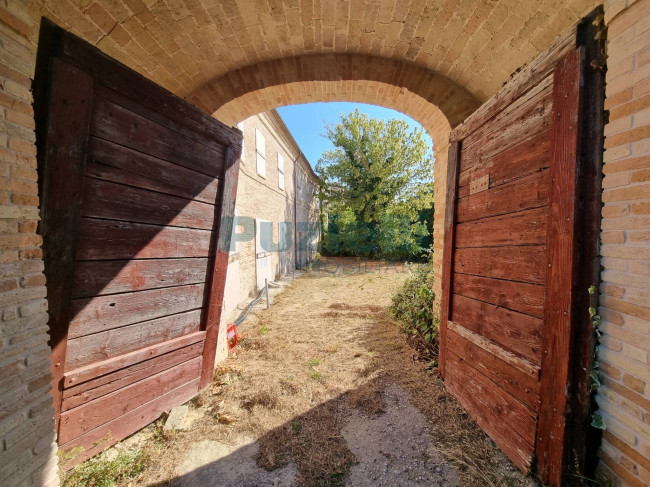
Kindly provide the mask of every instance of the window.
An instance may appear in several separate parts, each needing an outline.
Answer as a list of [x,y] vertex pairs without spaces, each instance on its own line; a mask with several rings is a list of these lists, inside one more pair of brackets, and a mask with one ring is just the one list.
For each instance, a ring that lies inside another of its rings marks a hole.
[[284,160],[283,156],[279,153],[278,154],[278,162],[277,160],[278,166],[278,185],[280,189],[284,190],[285,188],[285,183],[284,164]]
[[[245,157],[245,135],[242,140],[242,144],[240,160],[244,163]],[[243,134],[244,130],[244,121],[242,121],[237,124],[237,127]]]
[[302,176],[300,171],[297,171],[296,174],[297,198],[297,199],[301,199],[302,194]]
[[256,148],[256,156],[257,172],[261,177],[266,178],[266,160],[265,139],[263,134],[257,128],[255,132]]

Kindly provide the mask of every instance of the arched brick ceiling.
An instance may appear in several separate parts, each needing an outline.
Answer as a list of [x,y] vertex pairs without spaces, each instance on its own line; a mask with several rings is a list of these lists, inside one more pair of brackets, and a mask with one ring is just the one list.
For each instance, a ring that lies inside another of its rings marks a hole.
[[436,153],[446,149],[446,141],[451,126],[458,124],[476,109],[480,103],[464,89],[442,76],[413,64],[369,56],[323,54],[287,58],[258,64],[230,72],[224,76],[207,83],[188,96],[189,100],[207,112],[212,113],[219,119],[231,125],[254,114],[284,105],[325,101],[348,101],[369,103],[399,110],[421,123],[435,141]]
[[372,104],[401,111],[420,123],[433,139],[436,158],[445,157],[448,146],[447,142],[451,127],[447,118],[438,107],[412,93],[393,86],[371,81],[357,81],[323,82],[315,81],[313,82],[292,83],[259,90],[245,95],[227,103],[214,113],[215,117],[227,124],[232,125],[254,114],[281,106],[314,102],[347,101]]
[[[290,0],[32,0],[28,8],[35,19],[45,15],[178,95],[208,102],[208,96],[199,92],[203,88],[222,105],[243,96],[238,89],[216,82],[252,72],[263,76],[250,89],[264,89],[257,96],[268,96],[265,67],[284,65],[312,55],[335,53],[360,59],[370,56],[428,72],[440,79],[448,79],[455,92],[446,101],[483,101],[497,90],[513,71],[530,60],[597,3],[591,0]],[[326,90],[346,89],[344,83],[330,84]],[[384,78],[370,80],[386,84]]]

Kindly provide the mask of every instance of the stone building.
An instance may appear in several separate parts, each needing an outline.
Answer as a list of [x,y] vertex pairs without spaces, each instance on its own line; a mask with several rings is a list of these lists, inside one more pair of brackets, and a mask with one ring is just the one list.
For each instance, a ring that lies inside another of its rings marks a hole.
[[[448,140],[450,132],[500,89],[513,72],[525,66],[601,2],[590,0],[540,0],[400,1],[342,0],[267,2],[248,1],[34,0],[7,0],[0,5],[0,310],[0,486],[58,485],[48,326],[48,307],[41,237],[37,231],[41,217],[32,90],[41,17],[48,18],[154,82],[231,126],[252,116],[288,104],[338,100],[370,103],[400,110],[420,122],[433,138],[436,157],[436,212],[434,226],[437,294],[441,284]],[[601,281],[599,307],[603,337],[598,352],[602,380],[596,396],[607,427],[600,450],[601,470],[618,486],[642,486],[650,483],[650,152],[650,0],[604,0],[606,59],[605,143],[600,231]],[[253,153],[253,147],[246,147],[245,164]],[[277,165],[270,155],[269,168]]]
[[320,210],[318,200],[319,180],[278,113],[274,110],[249,117],[237,125],[244,135],[236,208],[236,217],[228,269],[223,311],[228,317],[241,301],[246,301],[264,286],[265,280],[272,281],[302,267],[314,256],[320,233]]

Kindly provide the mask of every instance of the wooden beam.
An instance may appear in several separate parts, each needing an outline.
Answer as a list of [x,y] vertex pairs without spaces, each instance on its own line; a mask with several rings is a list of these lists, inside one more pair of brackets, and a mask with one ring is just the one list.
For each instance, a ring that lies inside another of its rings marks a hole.
[[199,331],[128,353],[72,370],[64,374],[65,387],[72,387],[93,379],[150,359],[204,340],[205,332]]
[[37,68],[38,76],[52,76],[48,95],[39,94],[40,100],[36,105],[36,117],[42,120],[38,126],[46,129],[38,153],[41,211],[40,233],[43,237],[43,248],[48,298],[51,357],[52,386],[55,414],[55,428],[58,428],[64,367],[66,353],[73,278],[75,270],[88,140],[92,106],[93,79],[82,71],[58,59],[41,59],[41,62],[48,65]]
[[[189,382],[127,412],[123,415],[88,432],[66,444],[60,445],[60,449],[65,452],[59,465],[62,470],[66,471],[83,461],[97,454],[150,423],[159,417],[161,413],[187,401],[196,395],[198,391],[198,378],[194,378]],[[75,454],[75,448],[82,450]]]
[[577,225],[578,242],[577,265],[580,270],[575,287],[577,291],[575,327],[576,332],[572,384],[573,412],[568,436],[570,440],[569,450],[572,454],[571,465],[576,465],[579,473],[591,478],[595,478],[595,469],[599,460],[597,450],[600,443],[601,430],[590,427],[591,383],[589,375],[592,365],[595,341],[588,309],[592,298],[586,291],[592,284],[598,294],[600,274],[599,238],[600,234],[604,129],[605,72],[602,68],[606,40],[603,7],[601,6],[583,20],[578,32],[578,43],[584,46],[586,55],[583,74],[583,121],[581,129],[582,147],[579,169],[579,196],[581,203]]
[[225,167],[223,179],[222,203],[218,220],[219,227],[217,232],[218,236],[214,252],[215,256],[205,321],[206,338],[204,348],[199,389],[207,387],[211,382],[215,365],[216,351],[226,280],[233,221],[235,214],[235,208],[240,164],[241,144],[229,146],[226,154]]
[[458,178],[461,150],[461,141],[457,141],[450,144],[448,155],[445,216],[444,227],[444,240],[442,270],[442,285],[439,351],[439,364],[438,368],[440,376],[444,379],[445,375],[447,345],[446,340],[448,323],[451,319],[451,296],[453,288],[452,277],[454,266],[453,260],[455,241],[455,219],[456,211]]
[[551,161],[551,189],[548,225],[545,324],[544,344],[542,357],[541,404],[536,448],[538,460],[539,476],[544,483],[553,486],[562,486],[567,460],[567,423],[570,417],[570,382],[572,378],[575,310],[576,254],[577,249],[576,220],[579,203],[577,196],[578,188],[578,159],[580,154],[581,92],[581,80],[584,58],[584,50],[580,48],[572,51],[556,65],[554,76]]

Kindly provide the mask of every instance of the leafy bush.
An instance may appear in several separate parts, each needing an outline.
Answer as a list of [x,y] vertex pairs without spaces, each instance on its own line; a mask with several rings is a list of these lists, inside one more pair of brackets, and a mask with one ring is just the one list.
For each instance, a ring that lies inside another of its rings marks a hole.
[[433,267],[430,259],[428,263],[417,266],[398,291],[392,298],[391,312],[394,317],[404,323],[405,327],[415,333],[419,332],[428,342],[437,343],[439,331],[439,318],[434,314],[433,305],[435,295],[433,291]]
[[410,259],[418,259],[427,253],[426,247],[431,236],[430,227],[426,220],[420,220],[418,216],[412,216],[388,211],[382,214],[378,222],[368,222],[356,220],[352,211],[348,208],[330,209],[327,215],[327,224],[323,229],[322,249],[327,255],[338,256],[353,256],[371,258]]

